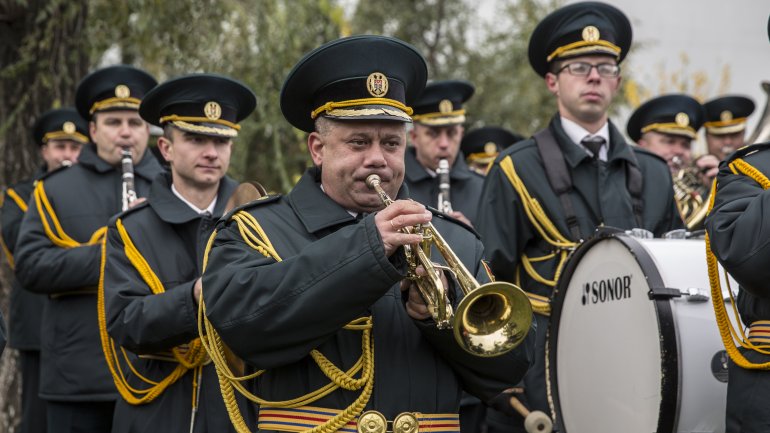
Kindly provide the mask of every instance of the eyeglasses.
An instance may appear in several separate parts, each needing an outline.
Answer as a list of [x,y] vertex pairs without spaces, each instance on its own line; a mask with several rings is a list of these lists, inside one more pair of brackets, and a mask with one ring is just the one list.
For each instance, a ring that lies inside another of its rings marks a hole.
[[610,63],[592,64],[584,62],[573,62],[565,65],[556,72],[560,73],[566,69],[573,76],[585,77],[590,75],[592,69],[596,68],[599,75],[606,78],[614,78],[619,76],[620,72],[620,68],[618,65]]

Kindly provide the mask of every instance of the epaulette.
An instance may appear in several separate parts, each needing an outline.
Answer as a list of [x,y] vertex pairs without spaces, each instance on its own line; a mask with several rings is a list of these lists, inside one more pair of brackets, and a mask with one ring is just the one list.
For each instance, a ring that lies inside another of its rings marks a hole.
[[425,207],[435,216],[442,219],[456,224],[464,228],[473,234],[476,238],[480,240],[481,238],[478,232],[472,227],[468,225],[460,220],[453,217],[447,214],[443,213],[436,209],[430,206]]
[[667,164],[667,161],[659,155],[647,149],[641,147],[637,145],[630,145],[631,149],[636,153],[652,157],[656,159],[661,161],[662,163]]
[[36,182],[40,180],[44,180],[49,177],[55,174],[65,170],[70,167],[72,166],[70,165],[63,165],[58,168],[54,170],[44,173],[34,181]]
[[760,151],[770,149],[770,142],[762,142],[764,143],[749,144],[737,149],[725,158],[724,163],[728,164],[738,158],[741,158],[749,156]]
[[151,204],[146,200],[134,206],[133,206],[126,210],[118,213],[110,218],[108,225],[110,226],[114,226],[117,219],[125,219],[126,216],[132,213],[149,206]]
[[219,221],[229,221],[234,214],[242,210],[246,210],[262,205],[273,202],[281,198],[283,194],[274,194],[270,195],[263,196],[253,201],[237,206],[225,214]]

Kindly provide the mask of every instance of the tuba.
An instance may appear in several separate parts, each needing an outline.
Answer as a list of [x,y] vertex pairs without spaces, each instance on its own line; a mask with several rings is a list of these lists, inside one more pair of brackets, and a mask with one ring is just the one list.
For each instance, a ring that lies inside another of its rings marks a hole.
[[[505,282],[492,282],[480,285],[459,259],[433,225],[429,223],[421,226],[402,228],[401,232],[422,235],[423,241],[418,245],[404,247],[408,266],[407,278],[415,282],[429,310],[439,329],[453,329],[456,341],[467,352],[478,356],[489,357],[504,354],[519,345],[527,336],[532,320],[532,311],[530,301],[524,292],[515,285]],[[437,273],[438,268],[445,269],[454,275],[464,295],[454,313],[445,289]],[[389,205],[394,202],[380,186],[380,176],[373,174],[366,177],[366,184],[377,192],[384,205]],[[433,264],[430,258],[432,245],[440,252],[447,264],[446,267]],[[418,276],[415,271],[418,266],[422,266],[427,273],[423,276]]]
[[439,189],[437,209],[442,213],[449,214],[453,211],[450,199],[450,177],[449,164],[447,159],[440,159],[436,173],[439,179]]
[[707,190],[702,183],[699,176],[699,170],[694,164],[682,168],[682,160],[675,156],[671,162],[680,167],[672,179],[674,192],[674,198],[678,209],[687,230],[692,231],[702,228],[703,222],[708,212],[708,200],[703,198],[706,194]]
[[123,211],[127,210],[130,206],[137,198],[137,194],[135,190],[133,163],[131,149],[126,148],[121,151],[122,183],[122,209]]

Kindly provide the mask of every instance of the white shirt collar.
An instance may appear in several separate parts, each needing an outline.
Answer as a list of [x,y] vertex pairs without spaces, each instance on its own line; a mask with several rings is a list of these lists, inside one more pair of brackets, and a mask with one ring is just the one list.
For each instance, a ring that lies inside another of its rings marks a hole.
[[204,209],[199,208],[189,201],[182,196],[178,191],[172,183],[171,188],[174,195],[176,196],[187,205],[194,211],[199,214],[203,214],[207,213],[213,216],[215,206],[217,201],[217,197],[216,195],[208,207]]
[[593,134],[575,122],[561,116],[561,121],[563,129],[568,137],[577,145],[586,151],[589,155],[593,156],[591,152],[584,146],[580,144],[582,140],[588,137],[600,136],[605,139],[606,144],[601,147],[599,153],[599,159],[603,161],[607,161],[608,153],[608,147],[610,143],[608,121],[603,125],[597,133]]

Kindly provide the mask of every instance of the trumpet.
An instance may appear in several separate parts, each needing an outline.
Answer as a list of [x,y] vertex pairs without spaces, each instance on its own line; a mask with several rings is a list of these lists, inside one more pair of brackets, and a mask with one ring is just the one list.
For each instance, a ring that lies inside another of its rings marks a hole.
[[[408,267],[407,278],[414,281],[430,312],[439,329],[453,329],[455,340],[467,352],[477,356],[490,357],[504,354],[519,345],[527,336],[532,320],[532,310],[528,297],[518,286],[505,282],[491,282],[481,286],[467,269],[440,234],[431,223],[418,226],[401,228],[402,233],[421,234],[423,241],[418,245],[408,245],[404,247]],[[443,269],[454,275],[463,294],[455,313],[436,269]],[[371,174],[366,179],[366,184],[375,191],[386,206],[394,202],[381,187],[381,179],[377,174]],[[430,258],[432,246],[443,256],[447,266],[435,265]],[[423,276],[417,275],[416,270],[417,266],[422,266],[426,272]]]
[[453,211],[450,199],[450,183],[449,164],[447,159],[440,159],[436,172],[439,179],[439,192],[437,209],[443,213],[449,214]]
[[121,151],[122,183],[122,209],[123,211],[127,210],[130,206],[137,198],[134,181],[134,175],[132,153],[130,149],[124,149]]

